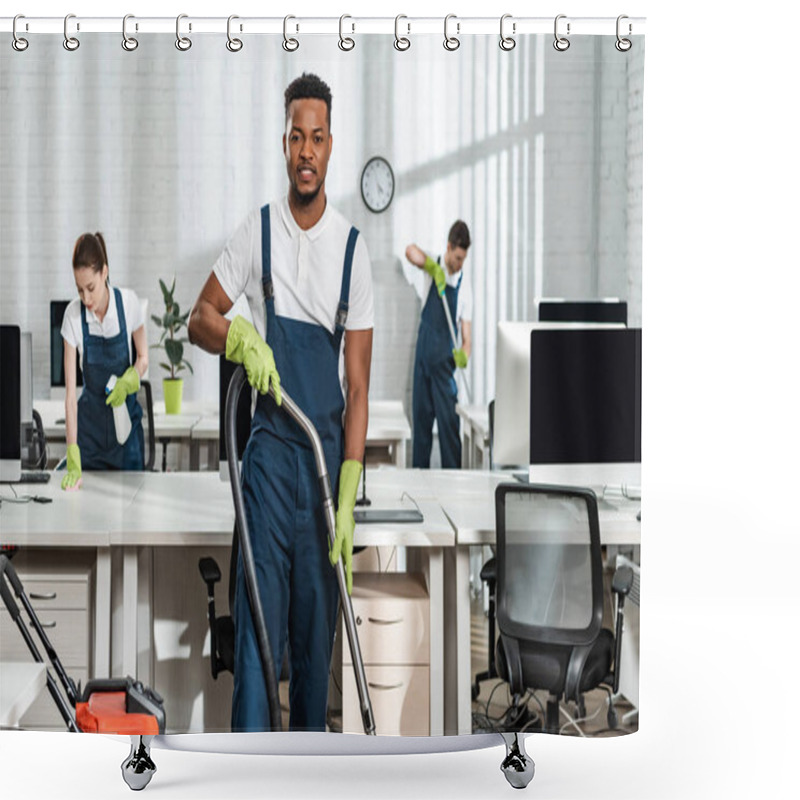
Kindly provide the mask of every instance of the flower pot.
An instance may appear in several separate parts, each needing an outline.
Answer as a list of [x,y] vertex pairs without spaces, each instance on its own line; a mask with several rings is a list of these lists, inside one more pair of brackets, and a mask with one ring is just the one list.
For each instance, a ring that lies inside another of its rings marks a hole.
[[163,389],[166,414],[179,414],[181,410],[183,383],[183,379],[178,378],[174,379],[163,378]]

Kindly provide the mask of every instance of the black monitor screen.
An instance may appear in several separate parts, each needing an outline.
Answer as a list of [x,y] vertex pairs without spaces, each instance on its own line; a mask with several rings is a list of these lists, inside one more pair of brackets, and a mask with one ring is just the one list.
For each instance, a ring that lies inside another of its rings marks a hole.
[[[51,387],[65,387],[64,359],[64,343],[61,333],[62,324],[65,311],[70,301],[50,301],[50,352],[51,360],[50,365]],[[76,350],[76,364],[77,386],[83,386],[82,373],[80,366],[80,360]]]
[[[238,365],[227,360],[223,354],[219,356],[219,408],[220,442],[219,453],[220,461],[227,461],[227,452],[225,430],[225,413],[228,388],[234,372]],[[251,416],[251,392],[249,384],[245,383],[241,391],[238,404],[236,425],[238,454],[241,460],[250,434]]]
[[621,323],[627,325],[627,305],[626,301],[606,300],[589,300],[585,301],[569,300],[541,300],[539,304],[539,321],[556,322],[585,322],[608,323]]
[[572,464],[641,463],[641,329],[571,329],[567,330],[533,330],[531,336],[530,428],[530,464]]
[[20,327],[13,325],[0,325],[0,459],[20,461],[21,454],[20,429],[21,419],[20,376]]

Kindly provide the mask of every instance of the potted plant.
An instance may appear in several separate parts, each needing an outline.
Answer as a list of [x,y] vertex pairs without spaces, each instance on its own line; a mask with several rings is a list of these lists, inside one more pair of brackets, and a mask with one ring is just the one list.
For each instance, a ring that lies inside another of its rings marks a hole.
[[182,315],[178,304],[174,299],[175,277],[169,290],[163,280],[159,279],[165,306],[165,312],[162,318],[151,314],[151,318],[158,327],[163,329],[159,342],[153,347],[164,347],[169,363],[161,362],[160,366],[168,372],[168,377],[163,378],[163,388],[166,414],[179,414],[181,409],[183,379],[177,375],[185,368],[193,372],[190,363],[184,359],[184,343],[189,341],[187,337],[176,337],[177,333],[186,326],[190,311]]

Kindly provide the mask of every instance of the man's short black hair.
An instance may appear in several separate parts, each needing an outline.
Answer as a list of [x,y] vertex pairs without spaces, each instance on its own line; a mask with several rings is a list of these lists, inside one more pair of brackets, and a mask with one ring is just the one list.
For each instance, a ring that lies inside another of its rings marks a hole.
[[451,226],[448,236],[448,241],[453,248],[461,248],[466,250],[470,247],[471,241],[468,227],[465,222],[458,220]]
[[328,85],[315,74],[304,72],[301,76],[292,81],[286,89],[284,94],[285,98],[285,116],[288,120],[290,103],[298,99],[322,99],[326,104],[328,116],[328,123],[330,128],[332,99],[331,91]]

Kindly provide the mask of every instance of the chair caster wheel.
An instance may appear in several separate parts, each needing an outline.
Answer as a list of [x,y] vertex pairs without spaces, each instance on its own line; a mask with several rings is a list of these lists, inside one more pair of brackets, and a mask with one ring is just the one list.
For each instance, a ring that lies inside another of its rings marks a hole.
[[133,791],[139,791],[145,788],[149,783],[156,771],[156,766],[150,757],[150,742],[153,736],[131,736],[131,750],[129,755],[121,765],[123,780]]
[[502,733],[506,747],[507,754],[500,767],[508,782],[513,788],[524,789],[534,777],[535,765],[533,761],[524,750],[524,740],[515,733]]

